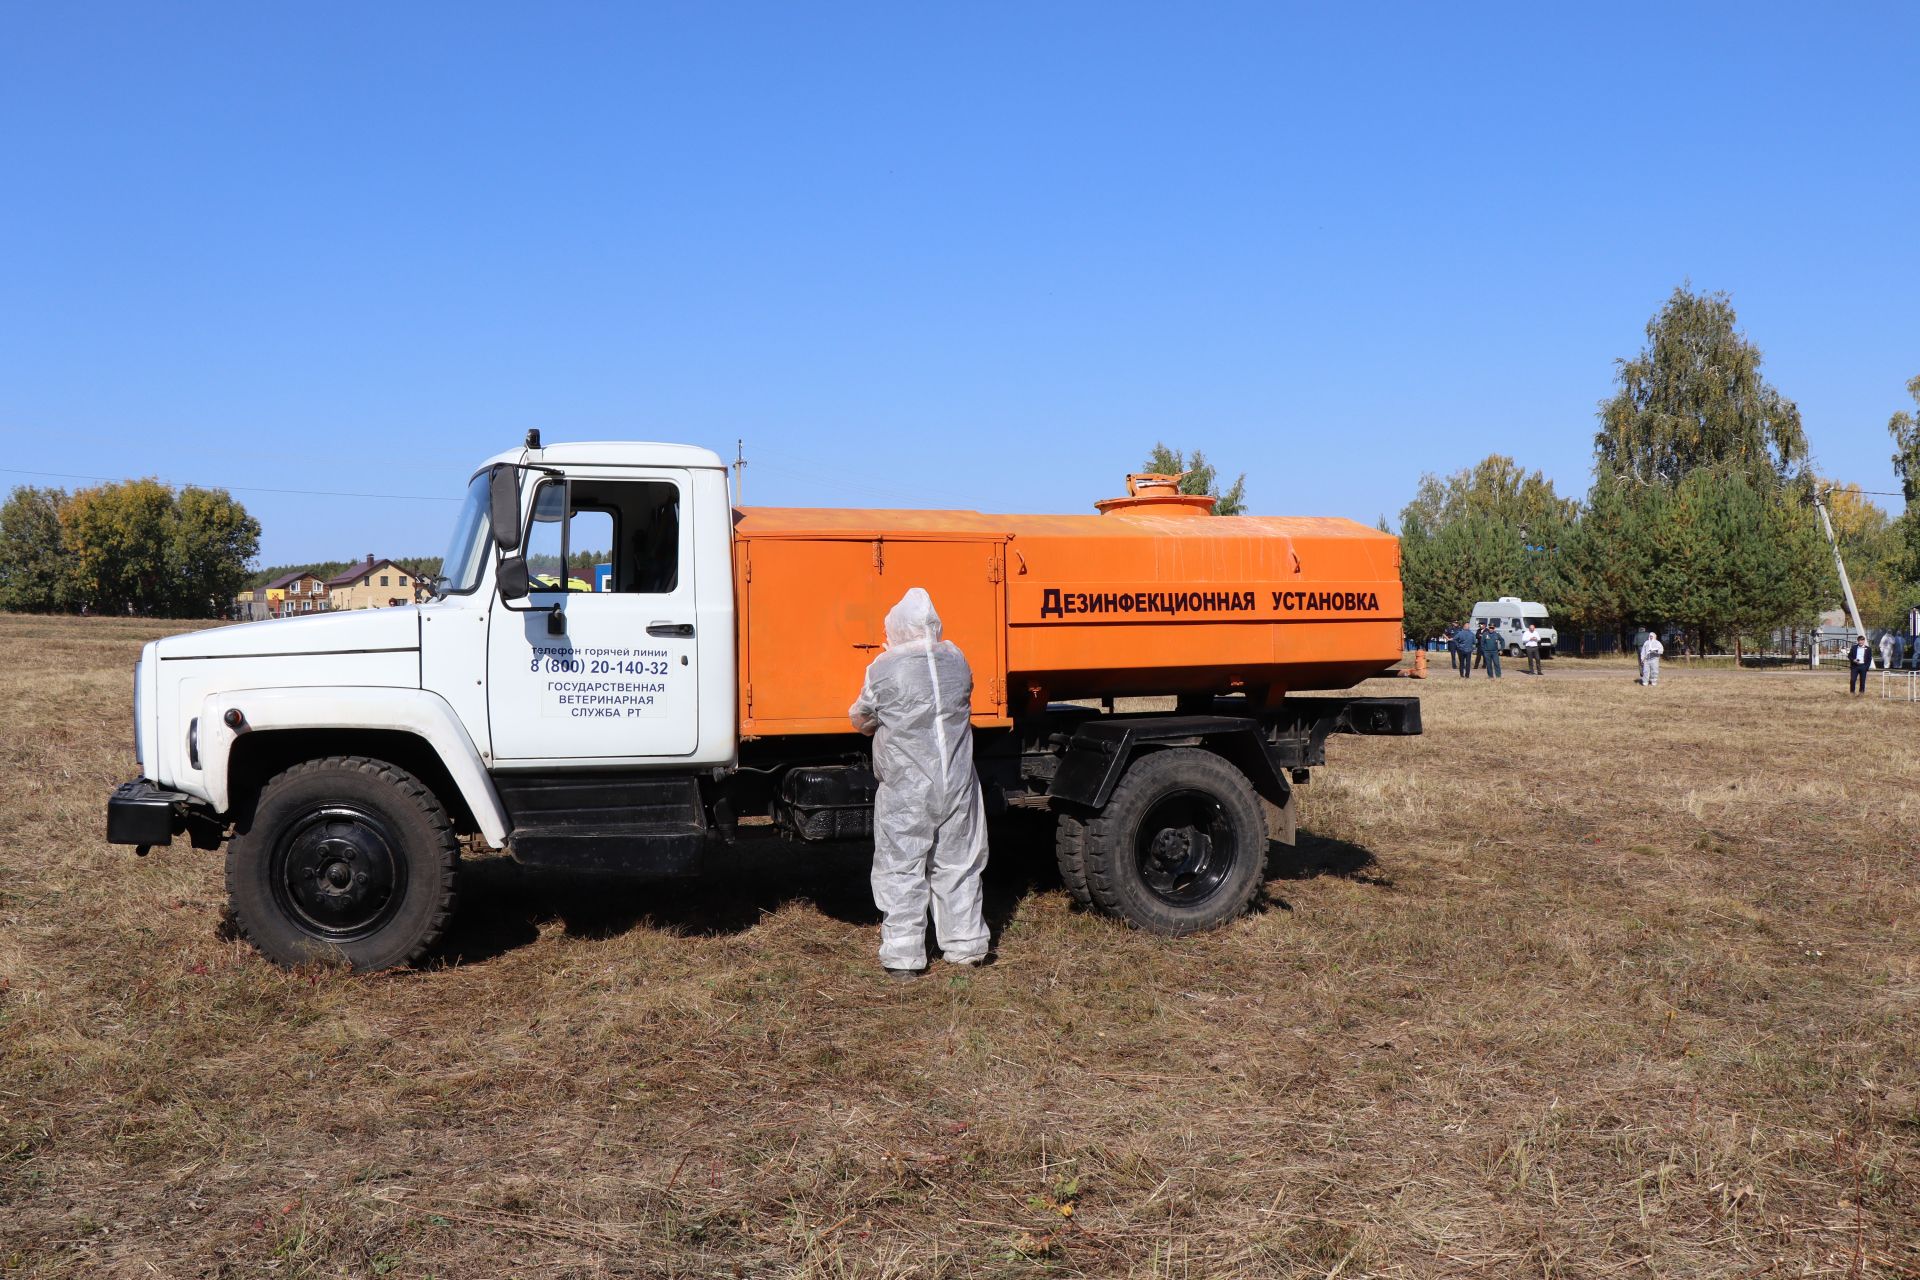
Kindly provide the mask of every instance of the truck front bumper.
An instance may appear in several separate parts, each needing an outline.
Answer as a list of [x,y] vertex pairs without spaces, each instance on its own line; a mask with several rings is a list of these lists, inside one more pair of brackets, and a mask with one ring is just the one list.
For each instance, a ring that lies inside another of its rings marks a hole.
[[140,846],[143,852],[147,846],[171,844],[172,835],[186,830],[188,817],[187,805],[193,799],[185,793],[162,788],[144,777],[120,784],[109,799],[107,807],[107,839],[109,843]]

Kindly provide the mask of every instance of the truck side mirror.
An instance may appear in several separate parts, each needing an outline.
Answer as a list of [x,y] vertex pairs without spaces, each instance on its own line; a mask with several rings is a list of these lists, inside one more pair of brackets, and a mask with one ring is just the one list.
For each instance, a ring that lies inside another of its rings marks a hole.
[[499,594],[503,600],[525,599],[530,591],[530,579],[527,563],[524,557],[516,555],[501,557],[496,570],[496,583]]
[[[523,541],[518,469],[508,464],[500,464],[493,467],[489,482],[490,521],[493,540],[502,552],[510,553],[519,550]],[[525,563],[521,567],[523,585],[525,578]],[[519,594],[525,596],[524,584]]]

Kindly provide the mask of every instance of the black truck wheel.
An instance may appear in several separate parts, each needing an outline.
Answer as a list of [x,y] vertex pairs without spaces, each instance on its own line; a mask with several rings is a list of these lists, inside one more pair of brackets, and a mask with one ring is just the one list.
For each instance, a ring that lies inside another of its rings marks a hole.
[[382,761],[348,756],[302,762],[273,777],[263,788],[249,820],[244,818],[228,848],[226,870],[229,899],[237,929],[270,960],[287,967],[314,960],[338,960],[362,972],[416,963],[441,936],[454,906],[458,847],[447,812],[432,791],[409,772]]
[[1120,780],[1103,812],[1085,821],[1085,859],[1089,892],[1095,905],[1137,927],[1158,934],[1181,935],[1216,927],[1244,913],[1262,881],[1268,844],[1265,818],[1258,796],[1247,777],[1224,758],[1197,748],[1174,748],[1149,753],[1134,761]]
[[1078,816],[1061,812],[1056,815],[1056,860],[1063,885],[1074,902],[1083,907],[1092,907],[1093,901],[1089,887],[1086,860],[1087,823]]

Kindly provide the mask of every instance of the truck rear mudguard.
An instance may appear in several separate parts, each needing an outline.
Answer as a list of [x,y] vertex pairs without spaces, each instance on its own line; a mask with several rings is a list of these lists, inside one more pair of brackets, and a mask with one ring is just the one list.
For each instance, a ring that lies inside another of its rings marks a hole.
[[1260,795],[1276,804],[1285,804],[1292,780],[1304,780],[1305,769],[1325,763],[1325,738],[1336,733],[1408,737],[1422,733],[1419,700],[1412,697],[1321,697],[1286,699],[1278,712],[1172,715],[1153,714],[1088,716],[1075,727],[1047,790],[1048,796],[1092,811],[1103,808],[1133,756],[1144,746],[1199,746],[1227,759],[1244,773]]

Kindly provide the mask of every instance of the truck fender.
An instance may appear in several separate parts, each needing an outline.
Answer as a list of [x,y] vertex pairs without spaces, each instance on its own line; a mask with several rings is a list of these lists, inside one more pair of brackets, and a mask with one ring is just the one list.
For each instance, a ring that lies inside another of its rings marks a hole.
[[230,759],[236,738],[249,732],[306,729],[382,729],[414,733],[435,751],[472,814],[482,836],[496,849],[505,846],[510,826],[504,807],[471,739],[447,701],[432,691],[387,687],[318,687],[225,691],[209,695],[200,706],[198,744],[208,797],[217,813],[231,812]]
[[1267,747],[1257,724],[1244,718],[1198,715],[1135,718],[1131,719],[1095,719],[1081,725],[1072,738],[1049,787],[1049,796],[1091,811],[1103,808],[1135,753],[1145,746],[1198,746],[1223,757],[1246,775],[1259,795],[1277,805],[1284,807],[1292,789]]

